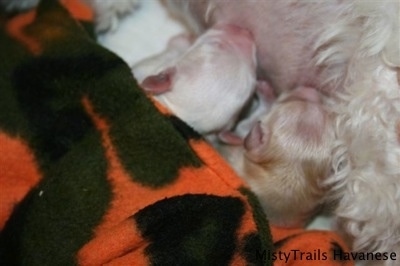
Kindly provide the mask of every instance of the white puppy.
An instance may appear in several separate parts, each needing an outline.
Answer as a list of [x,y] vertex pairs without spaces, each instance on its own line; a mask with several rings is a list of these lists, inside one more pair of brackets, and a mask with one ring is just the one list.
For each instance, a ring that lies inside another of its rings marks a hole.
[[[161,64],[165,63],[165,58],[172,59],[162,67],[152,61],[156,66],[154,70],[161,69],[160,72],[145,78],[141,84],[145,90],[154,94],[154,98],[191,126],[201,134],[211,134],[223,130],[227,130],[233,127],[237,117],[243,107],[247,103],[254,92],[256,85],[256,65],[254,40],[249,32],[233,25],[217,25],[198,38],[181,56],[176,56],[175,51],[168,51],[163,55],[156,57],[161,60]],[[134,67],[134,72],[138,73],[139,66]],[[143,62],[147,68],[146,62]]]
[[[267,79],[279,91],[286,91],[302,85],[311,85],[320,89],[332,99],[332,113],[338,116],[334,126],[338,139],[338,146],[334,149],[333,158],[335,175],[327,180],[327,188],[339,203],[335,214],[340,220],[342,233],[353,239],[353,251],[397,251],[400,255],[400,189],[399,144],[398,140],[399,92],[398,76],[400,64],[400,5],[398,0],[379,0],[371,1],[359,0],[339,1],[335,0],[317,1],[239,1],[233,2],[221,0],[198,1],[194,0],[165,0],[166,4],[189,25],[194,32],[201,32],[216,23],[235,21],[239,26],[250,29],[255,37],[258,49],[258,61]],[[387,265],[396,261],[386,261]]]
[[[326,189],[330,189],[330,194],[338,204],[335,214],[338,217],[342,232],[352,239],[354,251],[396,251],[400,255],[400,204],[400,189],[399,112],[400,22],[399,2],[395,0],[362,1],[358,0],[341,1],[331,0],[317,2],[309,1],[239,1],[232,3],[222,0],[197,1],[193,0],[166,0],[169,6],[187,22],[195,32],[199,33],[217,23],[234,21],[240,26],[251,30],[256,39],[259,50],[258,59],[266,77],[279,92],[287,91],[299,86],[309,84],[322,89],[331,99],[329,106],[336,117],[334,125],[337,141],[332,157],[335,174],[326,180]],[[375,262],[379,264],[396,264],[392,261]],[[281,20],[282,16],[289,19]]]
[[[399,88],[400,46],[400,6],[398,0],[379,0],[371,1],[359,0],[339,1],[335,0],[317,1],[284,0],[278,1],[172,0],[163,0],[198,34],[218,23],[234,23],[251,31],[257,43],[259,64],[264,76],[279,92],[287,91],[302,85],[309,85],[320,88],[332,97],[329,105],[336,116],[335,131],[338,140],[333,152],[333,168],[336,174],[326,180],[326,186],[334,199],[339,202],[335,215],[339,218],[342,232],[353,239],[353,251],[395,251],[400,255],[400,166],[399,122],[400,112]],[[396,261],[381,261],[380,264],[395,265]],[[2,0],[3,5],[12,1]],[[21,2],[34,2],[34,0],[26,0]],[[220,107],[225,106],[218,101]]]

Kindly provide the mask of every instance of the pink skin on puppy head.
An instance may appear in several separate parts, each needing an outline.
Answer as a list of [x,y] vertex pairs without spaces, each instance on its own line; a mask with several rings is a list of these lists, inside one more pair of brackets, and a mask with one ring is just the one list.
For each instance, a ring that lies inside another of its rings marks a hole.
[[165,67],[159,67],[161,70],[146,77],[141,84],[144,90],[153,94],[158,101],[201,134],[210,134],[217,133],[222,130],[229,130],[233,127],[237,117],[254,92],[257,83],[256,78],[255,46],[250,34],[245,30],[234,26],[224,25],[209,30],[197,39],[188,49],[171,61],[165,63]]

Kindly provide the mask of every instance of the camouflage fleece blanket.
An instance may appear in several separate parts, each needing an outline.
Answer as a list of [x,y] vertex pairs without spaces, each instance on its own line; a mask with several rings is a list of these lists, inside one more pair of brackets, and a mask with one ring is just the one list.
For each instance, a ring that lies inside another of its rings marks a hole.
[[150,100],[139,88],[132,76],[129,67],[114,54],[101,47],[94,41],[91,21],[92,15],[88,8],[75,0],[56,1],[44,0],[37,9],[19,14],[0,15],[0,265],[235,265],[272,265],[274,260],[276,265],[352,265],[352,262],[334,260],[334,253],[348,251],[342,240],[333,233],[321,231],[287,230],[269,227],[267,219],[253,194],[220,157],[200,136],[179,119]]

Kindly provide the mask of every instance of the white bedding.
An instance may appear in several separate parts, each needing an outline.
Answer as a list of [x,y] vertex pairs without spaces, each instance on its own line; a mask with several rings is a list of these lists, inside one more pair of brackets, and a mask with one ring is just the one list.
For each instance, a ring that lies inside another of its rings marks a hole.
[[142,0],[139,8],[123,18],[118,27],[115,31],[109,31],[99,35],[98,40],[102,45],[113,51],[127,62],[130,67],[143,59],[160,52],[165,48],[169,39],[174,36],[185,31],[184,27],[179,23],[171,18],[158,0]]

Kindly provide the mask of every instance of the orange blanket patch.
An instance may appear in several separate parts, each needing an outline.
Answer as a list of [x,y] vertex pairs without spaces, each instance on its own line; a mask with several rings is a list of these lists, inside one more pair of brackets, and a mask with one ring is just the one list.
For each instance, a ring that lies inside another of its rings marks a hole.
[[29,191],[33,187],[40,181],[41,175],[31,151],[24,142],[23,140],[9,136],[1,132],[0,133],[0,145],[1,149],[0,156],[0,185],[1,189],[0,198],[0,232],[17,203],[21,201]]
[[[270,226],[256,197],[217,152],[199,135],[158,103],[149,100],[133,79],[130,69],[120,58],[96,44],[85,29],[91,30],[88,24],[94,18],[91,10],[77,0],[61,0],[63,7],[57,1],[43,0],[37,10],[15,16],[6,22],[4,44],[19,55],[9,55],[4,49],[1,54],[7,64],[0,63],[0,80],[5,97],[0,97],[1,116],[0,129],[13,132],[13,137],[0,131],[0,261],[6,265],[148,265],[273,265],[353,265],[352,261],[341,262],[331,257],[334,250],[348,251],[343,241],[332,232],[326,231],[287,230]],[[282,259],[275,257],[278,251],[292,257]],[[14,136],[29,136],[25,141]]]

